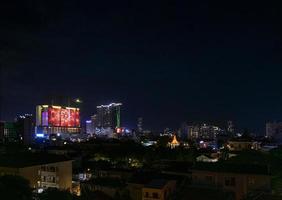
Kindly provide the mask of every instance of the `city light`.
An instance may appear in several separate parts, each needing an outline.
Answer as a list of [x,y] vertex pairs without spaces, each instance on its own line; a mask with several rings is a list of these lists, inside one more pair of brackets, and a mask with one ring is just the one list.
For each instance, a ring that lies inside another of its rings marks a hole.
[[78,103],[82,103],[82,101],[78,98],[74,100],[76,101],[74,102]]
[[36,137],[40,138],[44,138],[44,134],[40,133],[38,133],[37,132]]

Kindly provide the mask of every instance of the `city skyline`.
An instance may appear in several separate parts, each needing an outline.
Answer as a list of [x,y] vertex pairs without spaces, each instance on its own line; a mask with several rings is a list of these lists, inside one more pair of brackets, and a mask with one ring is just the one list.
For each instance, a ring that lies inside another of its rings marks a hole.
[[230,1],[194,0],[170,1],[160,0],[126,1],[108,0],[104,1],[82,0],[5,0],[0,2],[0,195],[0,200],[177,200],[267,200],[282,199],[282,66],[282,5],[280,1]]
[[[19,0],[12,3],[8,3],[1,7],[1,14],[5,15],[2,21],[1,41],[2,43],[0,73],[0,120],[12,120],[18,114],[35,112],[34,107],[50,101],[50,96],[80,97],[83,101],[82,108],[84,121],[94,113],[97,105],[113,102],[124,102],[123,118],[129,127],[135,126],[139,117],[144,118],[144,126],[152,129],[161,130],[166,127],[178,128],[186,120],[216,121],[231,120],[241,127],[263,132],[266,121],[282,120],[281,87],[281,37],[282,33],[279,20],[281,13],[277,11],[275,3],[269,3],[270,10],[264,4],[213,2],[194,2],[170,3],[158,1],[137,3],[132,2],[129,7],[126,3],[112,1],[108,3],[87,1],[82,2],[68,1],[53,1],[25,4]],[[10,12],[8,8],[13,8],[14,12]]]

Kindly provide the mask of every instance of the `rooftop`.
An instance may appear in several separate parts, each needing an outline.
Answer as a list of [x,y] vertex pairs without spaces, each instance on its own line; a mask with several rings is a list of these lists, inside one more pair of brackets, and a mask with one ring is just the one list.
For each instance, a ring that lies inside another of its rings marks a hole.
[[167,180],[163,179],[155,179],[153,180],[146,185],[145,186],[146,188],[150,188],[161,189],[167,184]]
[[69,159],[64,156],[55,155],[51,154],[43,153],[20,153],[16,154],[0,154],[0,167],[22,168],[25,167],[39,165],[53,163],[61,162],[65,161],[69,161],[72,159]]
[[107,187],[114,188],[124,187],[125,185],[125,184],[122,180],[118,178],[104,177],[97,177],[99,178],[95,178],[88,181],[84,182],[84,184],[93,184],[95,185]]
[[221,172],[232,173],[249,174],[268,175],[269,175],[269,171],[268,166],[264,165],[250,164],[244,164],[224,163],[220,162],[216,163],[203,163],[199,162],[195,164],[196,165],[192,168],[193,170],[206,171]]
[[178,198],[180,200],[186,200],[187,198],[187,196],[189,196],[189,200],[209,200],[214,199],[219,200],[234,199],[232,194],[233,193],[214,188],[206,188],[202,187],[198,188],[197,187],[189,186],[190,187],[183,188],[183,189]]

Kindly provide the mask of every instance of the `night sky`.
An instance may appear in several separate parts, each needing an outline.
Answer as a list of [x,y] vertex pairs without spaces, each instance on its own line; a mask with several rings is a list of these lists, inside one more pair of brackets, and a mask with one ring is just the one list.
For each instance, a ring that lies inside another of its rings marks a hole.
[[127,1],[107,0],[101,1],[85,0],[81,1],[77,0],[5,0],[0,3],[0,112],[0,120],[11,120],[18,114],[35,112],[35,105],[50,102],[50,96],[60,96],[79,97],[83,100],[82,111],[84,120],[96,111],[96,105],[114,102],[124,103],[122,111],[123,125],[134,128],[137,117],[143,116],[145,128],[160,130],[166,127],[178,128],[183,121],[203,120],[208,121],[234,120],[237,126],[263,131],[264,123],[269,120],[282,120],[282,11],[279,1],[269,1],[250,3],[246,1],[166,1],[162,0],[140,1]]

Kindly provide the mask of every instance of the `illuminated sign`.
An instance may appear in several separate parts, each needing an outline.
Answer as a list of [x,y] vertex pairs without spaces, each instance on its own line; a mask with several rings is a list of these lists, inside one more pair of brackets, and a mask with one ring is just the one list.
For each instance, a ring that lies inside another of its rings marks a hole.
[[49,106],[43,105],[45,106],[39,106],[38,105],[39,109],[37,109],[39,113],[37,114],[39,122],[39,125],[43,126],[58,127],[80,127],[80,112],[78,108],[65,107],[57,106]]

